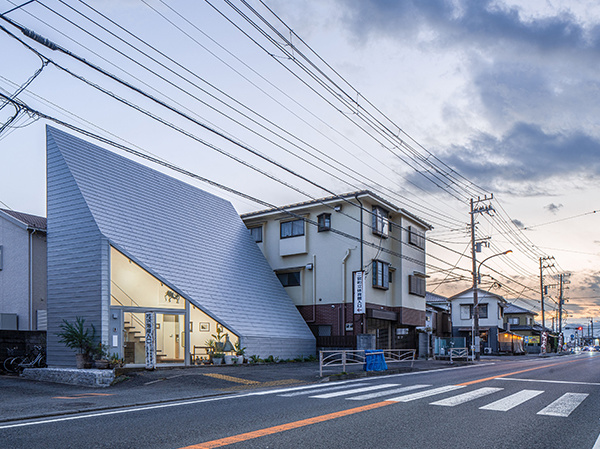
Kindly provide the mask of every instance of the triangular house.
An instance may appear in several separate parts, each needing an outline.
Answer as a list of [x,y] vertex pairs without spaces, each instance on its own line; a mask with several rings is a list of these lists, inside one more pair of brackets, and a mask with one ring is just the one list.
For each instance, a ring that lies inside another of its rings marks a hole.
[[[131,365],[145,364],[152,356],[157,364],[189,364],[207,357],[207,343],[220,327],[227,335],[222,341],[239,342],[248,355],[291,357],[315,353],[315,339],[283,288],[233,207],[228,201],[49,126],[47,132],[48,208],[48,362],[50,366],[69,366],[75,363],[73,352],[59,343],[57,334],[64,319],[72,322],[78,315],[94,326],[111,353],[117,353]],[[154,339],[154,354],[146,355],[148,346],[146,337]]]

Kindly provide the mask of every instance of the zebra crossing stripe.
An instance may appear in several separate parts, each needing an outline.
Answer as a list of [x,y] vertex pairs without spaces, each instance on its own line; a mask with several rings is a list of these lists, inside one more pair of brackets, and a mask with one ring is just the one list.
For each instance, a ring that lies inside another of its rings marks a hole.
[[347,398],[349,400],[366,400],[380,397],[404,392],[427,387],[429,387],[432,385],[424,384],[419,384],[413,385],[390,390],[381,391],[373,393]]
[[[303,395],[316,394],[314,393],[326,392],[345,389],[349,387],[348,385],[342,385],[338,386],[331,387],[318,389],[314,388],[309,390],[300,391],[292,392],[294,393],[281,394],[278,396],[285,397],[293,397]],[[353,387],[361,387],[367,384],[354,384]]]
[[431,405],[449,406],[450,407],[462,404],[481,397],[503,390],[503,388],[486,387],[482,388],[458,395],[431,403]]
[[537,413],[538,415],[542,415],[563,417],[567,417],[587,398],[588,394],[582,393],[567,393]]
[[388,388],[398,386],[398,384],[380,384],[382,385],[377,385],[360,388],[351,389],[351,390],[340,391],[312,396],[309,397],[314,398],[320,398],[322,399],[347,395],[351,395],[352,394],[365,392],[373,390]]
[[499,400],[491,403],[485,406],[480,407],[480,409],[500,411],[507,411],[545,392],[541,390],[523,390]]
[[464,385],[447,385],[449,386],[440,387],[425,391],[396,397],[394,398],[387,399],[388,401],[397,402],[408,402],[435,395],[459,389],[464,388]]

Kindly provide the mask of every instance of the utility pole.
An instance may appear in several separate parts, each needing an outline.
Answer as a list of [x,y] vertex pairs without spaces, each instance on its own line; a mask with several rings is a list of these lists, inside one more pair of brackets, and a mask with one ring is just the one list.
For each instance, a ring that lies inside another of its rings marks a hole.
[[554,257],[539,257],[540,273],[540,281],[541,303],[542,329],[543,332],[545,332],[545,315],[544,294],[543,271],[544,268],[549,268],[554,267],[554,264],[550,265],[545,265],[543,264],[545,261],[554,260]]
[[559,316],[558,321],[558,333],[560,334],[562,331],[562,317],[563,295],[563,274],[560,274],[559,279],[559,303],[558,312]]
[[489,204],[477,206],[479,203],[491,201],[494,198],[492,193],[488,199],[487,195],[483,198],[479,197],[475,201],[472,197],[470,201],[471,243],[472,249],[472,280],[473,302],[473,328],[472,343],[474,347],[475,357],[476,360],[480,360],[479,324],[478,279],[476,255],[475,220],[475,214],[484,213],[491,215],[494,211],[493,207]]

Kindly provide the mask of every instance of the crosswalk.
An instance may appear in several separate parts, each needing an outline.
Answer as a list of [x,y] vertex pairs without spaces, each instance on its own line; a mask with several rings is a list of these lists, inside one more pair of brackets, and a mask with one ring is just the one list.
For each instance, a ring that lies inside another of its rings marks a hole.
[[[523,389],[511,394],[506,394],[505,389],[500,387],[480,387],[466,391],[467,387],[463,385],[449,385],[434,387],[429,384],[402,385],[397,383],[388,383],[372,385],[366,382],[341,385],[305,387],[289,390],[278,395],[284,397],[307,396],[313,399],[320,399],[343,398],[347,400],[358,401],[377,399],[394,402],[403,403],[422,400],[430,400],[439,395],[452,393],[454,395],[429,402],[429,406],[456,407],[479,399],[486,398],[491,401],[479,407],[480,410],[488,410],[498,412],[507,412],[545,393],[545,390]],[[586,393],[569,393],[564,394],[538,411],[537,415],[560,417],[567,417],[590,395]]]

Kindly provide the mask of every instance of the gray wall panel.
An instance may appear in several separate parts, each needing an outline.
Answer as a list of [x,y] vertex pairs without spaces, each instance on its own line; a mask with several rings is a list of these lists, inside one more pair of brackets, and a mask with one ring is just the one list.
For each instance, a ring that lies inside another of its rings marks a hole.
[[[108,272],[108,248],[100,244],[98,234],[102,235],[113,245],[149,272],[174,289],[238,335],[285,341],[289,339],[310,342],[314,354],[314,337],[258,248],[231,203],[192,186],[55,129],[48,127],[49,163],[48,178],[57,178],[49,186],[49,197],[53,196],[53,225],[62,231],[56,236],[55,245],[63,245],[66,250],[61,257],[56,250],[52,255],[57,262],[66,263],[75,259],[81,265],[96,257],[96,262],[91,264],[92,274],[80,268],[76,273],[82,279],[88,276],[95,294],[103,294],[103,300],[95,303],[97,307],[106,308],[108,295],[108,284],[103,283]],[[51,154],[51,148],[63,158],[62,164],[53,161],[59,156]],[[73,284],[81,287],[81,281],[72,280]]]
[[104,239],[93,219],[85,202],[56,145],[48,139],[48,236],[47,240],[48,280],[47,304],[48,308],[48,366],[73,366],[75,361],[74,352],[58,342],[58,334],[63,319],[73,322],[76,316],[84,317],[87,325],[95,324],[98,334],[102,328],[100,320],[102,287],[107,273],[102,273],[102,247]]

